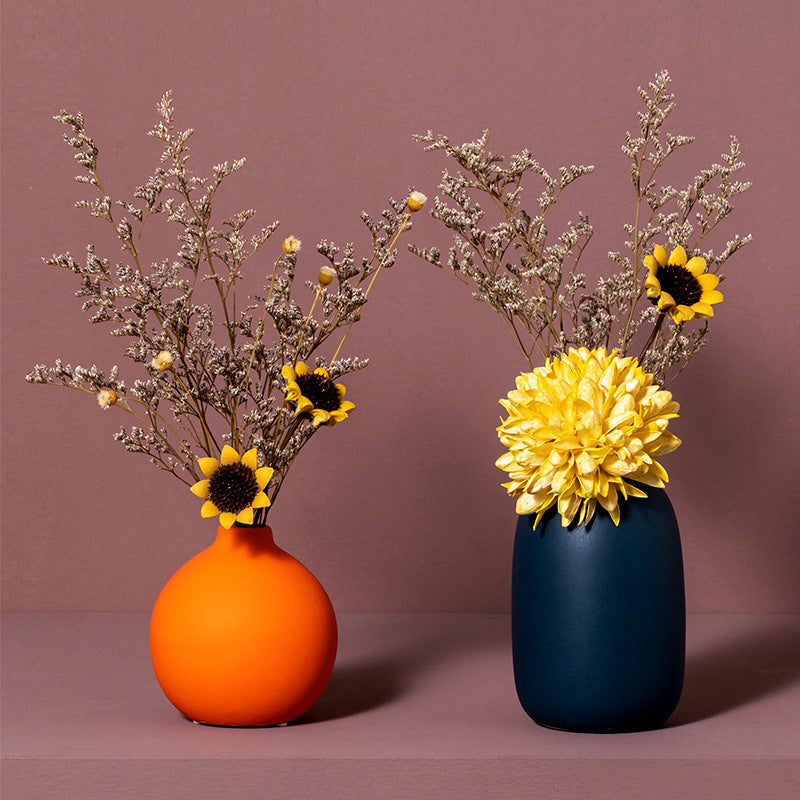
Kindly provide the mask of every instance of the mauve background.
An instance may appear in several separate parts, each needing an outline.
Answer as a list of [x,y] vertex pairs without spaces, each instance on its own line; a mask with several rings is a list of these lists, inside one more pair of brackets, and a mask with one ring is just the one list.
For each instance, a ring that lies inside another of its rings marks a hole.
[[[111,437],[124,415],[100,411],[91,396],[23,382],[34,362],[65,361],[107,368],[119,361],[120,342],[81,315],[74,276],[43,266],[40,257],[68,250],[79,256],[90,241],[112,260],[118,252],[102,225],[71,205],[88,193],[71,179],[77,171],[52,113],[80,109],[99,148],[106,189],[119,198],[148,177],[161,151],[145,134],[155,120],[154,104],[166,88],[174,89],[178,126],[197,129],[191,143],[195,170],[245,154],[247,168],[228,180],[223,205],[257,208],[256,224],[282,219],[278,237],[250,267],[258,288],[284,235],[304,240],[299,269],[312,279],[321,262],[313,247],[322,238],[366,244],[358,213],[381,211],[388,196],[402,196],[412,184],[432,198],[445,161],[411,141],[411,134],[432,129],[464,142],[490,127],[492,150],[508,154],[527,146],[551,172],[563,163],[595,163],[596,173],[580,182],[565,208],[586,211],[598,229],[584,266],[608,273],[607,250],[622,248],[621,225],[632,217],[632,192],[620,144],[640,108],[636,87],[669,68],[679,103],[668,130],[697,136],[697,142],[674,157],[667,178],[679,185],[726,149],[730,132],[739,135],[753,185],[715,245],[735,230],[753,233],[756,241],[731,261],[710,343],[673,387],[684,412],[673,428],[685,444],[665,461],[683,537],[689,611],[799,612],[797,514],[797,251],[798,9],[794,0],[782,2],[404,2],[55,2],[4,0],[2,10],[2,595],[6,609],[149,609],[170,574],[214,537],[214,524],[199,519],[199,503],[181,484],[124,451]],[[494,430],[504,395],[523,365],[501,321],[450,277],[403,251],[409,241],[448,248],[449,236],[421,212],[393,270],[381,275],[362,322],[349,339],[350,353],[371,357],[371,367],[346,382],[358,410],[344,425],[321,431],[297,461],[270,517],[278,542],[318,574],[339,611],[508,610],[514,509],[493,463],[501,451]],[[135,379],[132,362],[120,361],[128,381]]]

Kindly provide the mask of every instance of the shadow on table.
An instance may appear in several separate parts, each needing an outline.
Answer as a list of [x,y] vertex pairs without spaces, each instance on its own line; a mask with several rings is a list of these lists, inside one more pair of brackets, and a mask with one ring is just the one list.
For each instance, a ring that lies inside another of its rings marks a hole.
[[351,716],[386,704],[403,695],[414,682],[417,674],[445,661],[456,661],[461,658],[467,659],[478,653],[491,653],[506,649],[510,651],[510,625],[493,623],[489,614],[477,628],[458,620],[459,615],[445,615],[441,617],[434,630],[425,627],[403,631],[393,649],[380,656],[353,663],[337,664],[325,691],[315,705],[297,721],[298,723],[317,722]]
[[684,725],[710,718],[776,692],[800,680],[800,628],[788,617],[786,623],[769,630],[756,630],[743,632],[711,649],[690,654],[687,658],[683,695],[677,709],[666,725],[670,727]]
[[408,679],[410,665],[398,660],[375,661],[336,667],[322,696],[312,708],[297,721],[300,723],[317,722],[351,716],[385,704],[401,694]]

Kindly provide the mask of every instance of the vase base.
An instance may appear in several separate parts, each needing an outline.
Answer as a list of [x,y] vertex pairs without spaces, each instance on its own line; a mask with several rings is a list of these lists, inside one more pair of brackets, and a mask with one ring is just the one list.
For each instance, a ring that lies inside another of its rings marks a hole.
[[275,723],[268,723],[261,725],[257,724],[251,725],[228,725],[204,722],[196,720],[192,720],[187,717],[187,719],[194,725],[212,727],[244,728],[281,728],[289,726],[289,722]]
[[660,729],[664,726],[666,720],[637,723],[633,723],[626,725],[603,727],[566,727],[544,723],[534,719],[538,726],[548,730],[568,733],[601,735],[616,734],[636,733]]

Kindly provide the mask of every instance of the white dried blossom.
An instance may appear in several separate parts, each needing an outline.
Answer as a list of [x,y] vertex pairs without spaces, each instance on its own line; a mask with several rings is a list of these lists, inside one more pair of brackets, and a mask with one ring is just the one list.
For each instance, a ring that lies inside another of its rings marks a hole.
[[[136,426],[120,429],[114,437],[130,452],[143,453],[156,465],[190,486],[198,477],[198,456],[219,457],[223,444],[258,449],[259,462],[275,471],[267,492],[273,501],[295,457],[319,428],[287,405],[282,366],[300,361],[326,369],[332,381],[368,365],[363,358],[321,358],[321,348],[340,346],[350,325],[359,320],[369,287],[380,269],[391,267],[396,258],[395,243],[400,232],[411,228],[405,202],[392,201],[377,219],[361,214],[372,239],[371,251],[359,260],[352,244],[342,249],[324,239],[316,250],[328,262],[318,273],[319,283],[296,279],[301,241],[292,235],[283,240],[263,288],[237,304],[237,290],[249,260],[260,254],[279,225],[274,221],[251,235],[245,231],[255,212],[248,207],[219,222],[212,209],[215,193],[228,176],[244,167],[244,159],[219,162],[208,177],[194,174],[189,165],[188,142],[193,131],[176,129],[171,91],[165,93],[157,107],[159,119],[148,133],[162,144],[161,161],[128,200],[113,200],[103,191],[98,171],[98,148],[86,132],[82,115],[63,112],[56,118],[70,129],[65,138],[82,170],[79,182],[94,188],[96,194],[77,203],[110,226],[124,254],[116,263],[101,257],[90,244],[82,261],[68,254],[54,255],[45,262],[78,275],[78,294],[93,323],[109,323],[112,336],[125,338],[124,353],[133,363],[133,383],[128,391],[115,368],[107,372],[56,362],[54,366],[36,365],[27,378],[28,382],[59,385],[94,394],[101,408],[114,405],[137,418]],[[151,220],[156,217],[177,230],[178,252],[147,266],[139,247]],[[209,287],[213,302],[199,289]],[[263,525],[265,508],[256,519]]]
[[[663,126],[675,106],[668,73],[662,70],[646,89],[638,88],[645,108],[638,113],[639,132],[625,134],[622,152],[631,160],[630,173],[635,192],[634,223],[623,224],[625,251],[608,253],[618,272],[600,280],[593,292],[585,292],[586,278],[578,267],[594,232],[587,215],[580,213],[553,242],[548,214],[567,187],[594,170],[591,166],[566,165],[551,176],[526,150],[506,160],[488,150],[488,130],[478,140],[455,146],[447,137],[430,132],[413,137],[429,151],[441,151],[458,164],[457,172],[444,171],[439,186],[445,199],[434,198],[431,215],[454,233],[454,243],[445,259],[437,247],[424,248],[414,245],[408,249],[438,268],[450,270],[471,289],[474,298],[491,306],[506,322],[529,367],[574,347],[617,349],[621,355],[638,355],[642,365],[663,384],[678,374],[705,343],[709,323],[702,320],[693,330],[684,330],[685,322],[669,327],[646,296],[644,258],[655,244],[681,246],[704,259],[709,271],[723,278],[719,271],[730,256],[752,240],[750,236],[736,234],[717,257],[705,240],[732,211],[732,199],[749,188],[751,183],[734,180],[734,174],[744,167],[737,138],[731,136],[729,152],[722,155],[721,163],[702,169],[684,190],[657,185],[653,176],[661,171],[667,158],[677,149],[691,143],[694,138],[664,132]],[[523,207],[523,179],[531,173],[543,184],[532,211]],[[485,219],[486,212],[499,212],[491,223]]]
[[427,200],[427,196],[418,191],[412,191],[408,197],[407,204],[409,211],[416,212],[422,209]]
[[295,254],[299,252],[301,248],[301,241],[293,236],[290,236],[283,240],[282,247],[284,254]]
[[322,286],[326,286],[330,285],[336,276],[336,271],[332,268],[324,265],[320,270],[318,277],[318,283]]
[[174,364],[174,358],[171,352],[167,350],[163,350],[151,359],[150,366],[157,371],[164,371],[172,369]]
[[118,397],[115,391],[108,389],[104,389],[96,394],[97,401],[101,408],[105,409],[117,403]]

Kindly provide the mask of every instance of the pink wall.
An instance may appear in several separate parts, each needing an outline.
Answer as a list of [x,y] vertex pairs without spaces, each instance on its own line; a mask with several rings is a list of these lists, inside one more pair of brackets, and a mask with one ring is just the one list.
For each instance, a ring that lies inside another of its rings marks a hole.
[[[120,417],[75,392],[25,384],[23,376],[33,364],[57,358],[107,367],[119,360],[118,342],[82,317],[71,277],[44,266],[40,256],[69,250],[78,255],[91,240],[115,257],[96,222],[71,207],[82,191],[53,114],[63,108],[82,111],[100,147],[108,182],[119,195],[147,177],[159,150],[144,134],[155,119],[153,106],[165,88],[175,92],[179,126],[197,128],[192,150],[198,167],[246,154],[247,169],[229,182],[231,204],[256,207],[264,224],[276,219],[306,243],[300,262],[312,277],[319,265],[312,245],[322,237],[363,242],[359,212],[380,210],[389,195],[402,196],[411,183],[432,197],[444,162],[412,142],[410,134],[431,129],[463,142],[490,127],[494,149],[509,153],[528,145],[545,165],[595,162],[598,171],[584,182],[579,205],[599,227],[592,246],[597,270],[608,270],[605,252],[622,247],[620,225],[630,217],[631,197],[620,138],[635,123],[636,87],[667,67],[680,103],[670,129],[699,138],[675,163],[683,171],[719,158],[730,133],[738,133],[755,187],[739,201],[733,228],[754,233],[755,242],[731,262],[710,344],[673,387],[684,411],[674,428],[686,443],[665,461],[683,534],[690,611],[800,612],[797,500],[798,405],[796,189],[800,15],[794,0],[761,3],[485,2],[130,2],[4,0],[2,11],[2,447],[2,590],[6,608],[148,609],[169,574],[213,537],[214,525],[200,520],[198,502],[178,483],[111,441]],[[507,610],[514,512],[493,462],[501,451],[494,432],[503,396],[522,365],[499,319],[473,301],[456,281],[407,254],[377,283],[364,321],[351,338],[352,352],[372,357],[372,366],[347,382],[358,411],[343,425],[321,432],[298,460],[270,517],[278,541],[319,575],[339,610]],[[413,240],[447,247],[446,234],[420,213]]]

